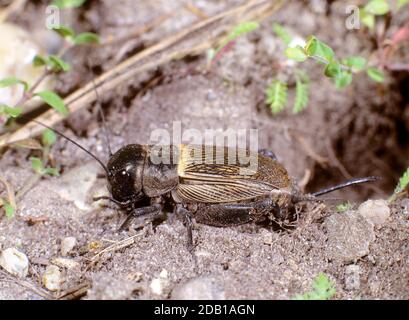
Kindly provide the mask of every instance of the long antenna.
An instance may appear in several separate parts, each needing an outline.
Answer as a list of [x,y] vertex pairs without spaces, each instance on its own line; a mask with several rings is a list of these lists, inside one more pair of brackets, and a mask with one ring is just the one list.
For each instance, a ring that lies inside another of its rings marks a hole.
[[109,171],[105,164],[95,155],[75,141],[65,135],[59,131],[53,128],[38,121],[33,119],[32,121],[42,126],[51,130],[60,136],[64,138],[75,145],[79,148],[85,152],[93,158],[99,163],[106,173],[108,178],[109,174]]
[[102,121],[104,133],[106,139],[109,155],[110,158],[113,154],[111,149],[110,142],[109,133],[106,125],[106,121],[104,113],[101,106],[100,99],[97,89],[94,79],[92,79],[96,96],[96,101],[98,110],[102,119]]
[[341,184],[320,190],[311,194],[311,195],[315,197],[319,196],[347,187],[363,183],[376,181],[380,179],[380,177],[372,176],[367,177],[354,179],[349,180]]

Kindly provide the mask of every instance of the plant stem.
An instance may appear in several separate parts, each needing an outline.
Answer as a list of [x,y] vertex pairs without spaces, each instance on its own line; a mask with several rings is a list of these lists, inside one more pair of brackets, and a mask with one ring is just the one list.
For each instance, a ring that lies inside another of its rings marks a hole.
[[[309,56],[313,59],[326,65],[330,64],[329,63],[329,61],[318,56]],[[352,72],[352,69],[350,67],[343,65],[340,63],[340,66],[341,70],[345,71]]]

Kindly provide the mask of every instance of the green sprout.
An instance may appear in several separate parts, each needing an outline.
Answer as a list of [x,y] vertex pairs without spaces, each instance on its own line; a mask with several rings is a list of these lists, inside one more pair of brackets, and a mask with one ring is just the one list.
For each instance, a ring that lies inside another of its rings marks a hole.
[[[323,73],[326,77],[331,78],[334,84],[337,89],[342,89],[348,86],[353,81],[353,75],[364,71],[370,79],[379,83],[384,81],[385,77],[382,71],[372,66],[369,66],[366,59],[359,56],[353,56],[342,59],[338,59],[333,49],[328,45],[313,35],[309,36],[303,46],[299,45],[294,46],[292,43],[292,38],[289,32],[281,25],[274,23],[273,30],[278,37],[284,42],[287,47],[284,52],[286,57],[298,63],[302,63],[308,60],[313,60],[319,65],[323,67]],[[274,79],[268,86],[266,90],[266,102],[270,107],[273,114],[279,113],[285,108],[288,103],[288,96],[287,92],[289,84],[281,80]],[[295,87],[295,96],[293,109],[293,113],[296,114],[307,108],[309,101],[309,80],[307,74],[299,68],[295,66],[294,71],[296,80]]]
[[336,294],[336,290],[332,281],[324,274],[320,273],[317,277],[314,278],[312,285],[312,290],[303,294],[298,294],[291,299],[295,300],[327,300],[331,298]]
[[403,175],[401,177],[394,191],[393,195],[389,198],[389,202],[391,202],[395,201],[399,194],[401,193],[408,187],[409,183],[409,168],[407,168],[407,169]]

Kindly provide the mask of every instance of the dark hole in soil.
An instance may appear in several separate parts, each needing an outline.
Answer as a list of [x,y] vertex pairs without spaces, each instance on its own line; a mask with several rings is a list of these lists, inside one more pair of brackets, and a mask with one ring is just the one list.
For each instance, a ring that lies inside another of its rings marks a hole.
[[[379,182],[354,187],[337,192],[330,196],[349,200],[363,200],[368,197],[380,197],[390,195],[393,191],[399,178],[409,165],[409,129],[407,125],[407,119],[409,115],[405,109],[409,103],[409,76],[405,74],[395,74],[395,82],[390,85],[396,88],[398,93],[394,96],[384,98],[385,102],[380,105],[367,105],[368,114],[355,116],[347,127],[339,130],[338,135],[332,140],[335,153],[337,157],[353,177],[360,177],[374,175],[379,176],[383,179]],[[339,170],[332,168],[324,168],[315,164],[313,177],[307,187],[307,191],[311,192],[330,185],[339,183],[347,179]],[[390,109],[386,114],[384,108]],[[369,115],[374,118],[365,119]],[[353,108],[363,108],[358,105]],[[346,112],[354,112],[354,109]]]

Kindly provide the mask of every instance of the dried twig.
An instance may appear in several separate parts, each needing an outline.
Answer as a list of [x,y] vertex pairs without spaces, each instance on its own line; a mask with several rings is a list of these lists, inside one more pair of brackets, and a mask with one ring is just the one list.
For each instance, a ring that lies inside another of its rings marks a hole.
[[[0,177],[0,181],[6,188],[8,199],[8,201],[14,210],[16,209],[16,200],[15,191],[13,187],[6,179],[1,176]],[[2,206],[1,202],[0,204],[0,208]]]
[[0,273],[4,276],[7,281],[14,282],[17,284],[22,286],[40,296],[46,299],[54,299],[54,297],[45,290],[41,288],[26,280],[20,279],[17,278],[0,269]]
[[[92,81],[80,89],[69,95],[64,101],[72,113],[95,101],[94,88],[95,87],[102,93],[114,89],[125,81],[135,77],[135,75],[145,71],[150,70],[169,62],[174,59],[179,59],[189,55],[197,55],[202,53],[217,42],[217,37],[212,36],[216,32],[221,36],[240,21],[259,20],[269,15],[280,8],[283,2],[279,0],[275,1],[267,0],[253,0],[241,6],[228,10],[210,18],[197,22],[192,26],[181,31],[173,36],[166,38],[157,44],[140,52],[98,77],[95,81],[95,85]],[[0,137],[0,148],[14,142],[38,135],[44,128],[36,123],[31,122],[13,133],[6,134]],[[35,120],[45,123],[47,126],[53,126],[64,118],[53,110],[49,110]]]
[[129,237],[123,240],[119,241],[116,242],[104,249],[99,252],[91,258],[91,261],[96,261],[99,257],[105,253],[109,252],[116,251],[129,246],[135,243],[135,238],[140,237],[141,237],[141,234],[136,234],[136,235]]
[[88,281],[84,283],[80,284],[62,292],[56,299],[59,300],[74,300],[79,299],[87,294],[87,290],[91,287],[91,285]]

